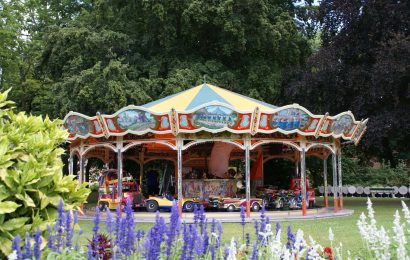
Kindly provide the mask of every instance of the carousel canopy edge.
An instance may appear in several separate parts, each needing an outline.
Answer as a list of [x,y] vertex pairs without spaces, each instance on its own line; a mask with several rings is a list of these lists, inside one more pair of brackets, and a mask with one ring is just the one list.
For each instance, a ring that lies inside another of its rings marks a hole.
[[297,104],[278,107],[208,84],[201,85],[147,104],[140,106],[131,105],[123,108],[111,115],[102,115],[97,112],[96,116],[91,117],[75,112],[70,112],[65,116],[63,126],[69,133],[68,140],[117,136],[122,136],[129,134],[142,135],[148,133],[162,134],[195,133],[201,131],[216,133],[224,131],[235,133],[247,133],[251,134],[262,133],[268,134],[278,132],[285,134],[297,133],[304,136],[326,137],[341,138],[358,143],[366,130],[368,119],[359,121],[355,120],[354,116],[350,111],[344,112],[334,116],[313,114],[305,108]]

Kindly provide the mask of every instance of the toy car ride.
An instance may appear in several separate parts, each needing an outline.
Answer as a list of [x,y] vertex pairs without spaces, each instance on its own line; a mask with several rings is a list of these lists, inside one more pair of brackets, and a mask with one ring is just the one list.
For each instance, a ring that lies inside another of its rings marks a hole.
[[140,192],[138,183],[134,180],[133,180],[131,176],[124,172],[124,177],[121,183],[122,185],[122,198],[121,202],[119,198],[118,187],[118,174],[116,169],[110,169],[102,172],[102,180],[99,184],[99,198],[97,204],[101,211],[107,207],[112,210],[116,208],[118,204],[125,205],[128,198],[131,201],[134,208],[143,206],[144,202],[143,196]]
[[[166,195],[160,196],[150,196],[145,202],[146,208],[148,212],[155,212],[158,210],[171,210],[172,205],[174,200],[175,200],[171,195],[167,194]],[[199,201],[195,199],[186,198],[182,198],[182,209],[187,212],[193,212],[196,205],[199,205]]]

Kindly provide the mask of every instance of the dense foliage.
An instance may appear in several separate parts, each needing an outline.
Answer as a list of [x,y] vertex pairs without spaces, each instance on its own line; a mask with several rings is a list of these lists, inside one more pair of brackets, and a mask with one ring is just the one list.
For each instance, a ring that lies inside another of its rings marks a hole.
[[18,110],[60,118],[71,110],[94,116],[95,112],[111,113],[128,104],[140,105],[203,82],[203,75],[207,75],[207,82],[278,105],[283,105],[296,102],[316,113],[337,113],[351,109],[358,119],[370,117],[369,126],[361,147],[351,157],[359,160],[358,166],[369,167],[368,162],[373,156],[379,161],[386,160],[395,169],[400,159],[409,159],[410,102],[409,75],[410,46],[409,33],[409,1],[367,0],[347,4],[342,0],[324,0],[316,7],[311,0],[245,1],[201,1],[197,0],[179,1],[134,1],[80,0],[20,1],[0,0],[0,89],[13,88],[12,99],[16,101]]
[[351,2],[347,3],[343,0],[325,0],[320,3],[317,19],[321,26],[321,37],[323,44],[319,51],[310,57],[306,66],[300,69],[294,69],[294,79],[284,93],[301,104],[312,109],[319,113],[329,112],[335,114],[343,111],[350,110],[359,118],[370,118],[368,129],[362,144],[367,156],[376,156],[386,159],[394,168],[397,164],[399,158],[410,158],[410,117],[408,112],[410,109],[410,33],[408,29],[410,25],[410,2],[385,0],[373,1],[368,0]]
[[73,180],[73,176],[62,176],[62,162],[60,157],[65,151],[58,146],[64,141],[68,134],[65,130],[61,130],[61,124],[60,120],[52,121],[48,117],[44,119],[40,116],[29,116],[22,112],[15,114],[10,107],[13,103],[6,100],[8,92],[0,93],[0,256],[11,253],[11,240],[18,234],[22,236],[26,232],[34,231],[38,228],[45,230],[47,223],[52,223],[57,216],[57,206],[60,200],[64,201],[67,209],[79,209],[80,203],[84,203],[90,191],[84,185],[78,186],[78,182]]
[[[310,53],[307,36],[293,20],[296,13],[303,20],[307,20],[308,12],[289,1],[225,1],[211,2],[194,0],[186,1],[102,1],[63,1],[50,1],[49,14],[45,13],[43,4],[29,6],[10,3],[4,6],[11,10],[20,8],[33,16],[35,21],[21,21],[17,23],[27,25],[19,32],[29,31],[31,38],[41,41],[41,49],[31,56],[36,60],[31,69],[32,85],[28,86],[25,78],[13,82],[8,74],[4,74],[2,87],[17,85],[20,91],[14,95],[21,109],[61,117],[71,110],[94,115],[97,111],[111,113],[127,104],[143,104],[203,82],[203,75],[207,74],[207,81],[270,102],[279,97],[284,66],[301,64]],[[39,91],[30,97],[25,94]],[[48,102],[46,107],[40,102]]]

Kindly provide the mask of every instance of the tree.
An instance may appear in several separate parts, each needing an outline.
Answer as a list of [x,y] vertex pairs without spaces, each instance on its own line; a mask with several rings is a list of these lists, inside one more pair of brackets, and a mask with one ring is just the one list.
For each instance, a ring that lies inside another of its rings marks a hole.
[[46,228],[46,223],[51,224],[57,216],[57,206],[62,199],[67,209],[79,209],[80,204],[85,202],[90,191],[86,187],[86,183],[78,186],[77,180],[73,180],[74,176],[63,176],[62,171],[63,164],[60,157],[65,151],[58,146],[67,139],[68,133],[61,129],[61,120],[51,121],[48,117],[44,119],[40,116],[28,116],[23,112],[16,114],[9,107],[14,103],[6,100],[8,92],[0,93],[0,257],[2,258],[11,252],[11,240],[18,234],[23,237],[26,232],[33,232],[38,226],[43,232]]
[[96,0],[81,11],[79,15],[64,27],[49,27],[50,33],[45,36],[45,47],[40,59],[36,78],[42,82],[48,82],[53,94],[53,108],[50,112],[52,116],[63,116],[71,110],[93,115],[98,111],[104,113],[112,113],[126,104],[140,105],[201,83],[204,74],[207,74],[207,81],[244,94],[270,102],[276,102],[281,91],[284,69],[286,65],[303,63],[310,53],[310,49],[306,34],[301,33],[293,18],[297,8],[291,1],[229,1],[207,2],[195,0],[183,1],[143,1],[129,2]]
[[315,108],[317,113],[329,112],[333,115],[350,109],[359,118],[370,118],[367,133],[363,140],[363,147],[369,156],[376,156],[387,159],[394,166],[397,162],[397,158],[410,158],[409,150],[410,146],[410,117],[408,113],[410,109],[410,37],[408,28],[410,24],[410,3],[406,1],[358,1],[350,3],[340,0],[326,0],[321,2],[319,9],[318,20],[321,25],[322,48],[310,58],[306,66],[295,69],[290,74],[291,81],[284,93],[285,98],[294,100],[307,107]]

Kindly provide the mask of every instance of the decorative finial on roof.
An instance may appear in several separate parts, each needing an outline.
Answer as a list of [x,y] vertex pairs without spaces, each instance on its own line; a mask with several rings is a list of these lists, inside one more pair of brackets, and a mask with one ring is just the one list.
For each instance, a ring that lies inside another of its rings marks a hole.
[[203,75],[204,84],[206,84],[206,74]]

